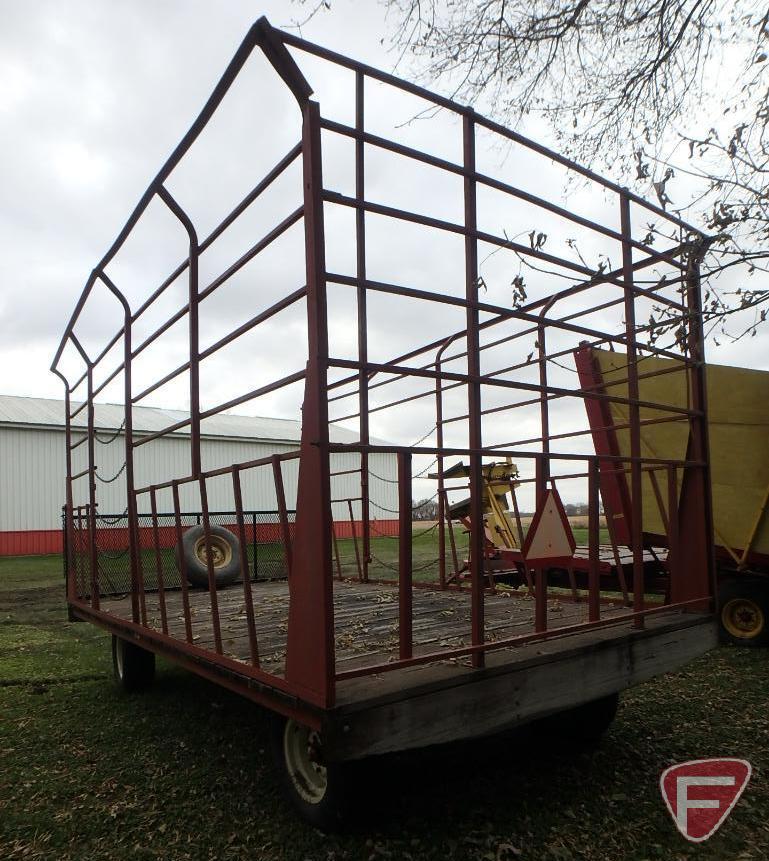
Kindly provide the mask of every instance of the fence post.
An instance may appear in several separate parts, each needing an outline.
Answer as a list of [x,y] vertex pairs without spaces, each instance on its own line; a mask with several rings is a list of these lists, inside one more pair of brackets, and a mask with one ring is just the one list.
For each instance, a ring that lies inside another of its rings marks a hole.
[[252,514],[252,555],[253,579],[256,580],[258,575],[257,572],[257,549],[258,545],[257,538],[257,519],[255,510]]

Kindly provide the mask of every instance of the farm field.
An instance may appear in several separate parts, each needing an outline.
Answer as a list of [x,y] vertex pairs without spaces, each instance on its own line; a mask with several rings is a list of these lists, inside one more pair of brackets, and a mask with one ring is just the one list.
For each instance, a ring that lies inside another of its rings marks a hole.
[[[757,650],[721,648],[683,670],[625,693],[615,725],[597,749],[568,749],[529,730],[441,748],[383,758],[369,765],[357,823],[347,835],[325,836],[298,822],[280,796],[267,751],[267,716],[257,707],[161,660],[155,687],[143,696],[126,697],[112,683],[108,637],[93,626],[66,621],[60,556],[0,560],[0,857],[4,859],[287,859],[329,861],[368,859],[553,859],[763,859],[769,856],[769,724],[765,718],[769,691],[769,655]],[[656,788],[660,770],[672,763],[711,755],[742,756],[754,764],[753,779],[725,826],[706,844],[688,845],[675,829]]]

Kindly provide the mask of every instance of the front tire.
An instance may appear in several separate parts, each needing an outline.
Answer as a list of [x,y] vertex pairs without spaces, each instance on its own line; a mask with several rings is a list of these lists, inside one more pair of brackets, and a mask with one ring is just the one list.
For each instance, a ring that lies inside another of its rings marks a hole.
[[321,734],[289,718],[276,715],[272,718],[271,735],[271,745],[273,757],[284,794],[301,817],[312,826],[326,832],[341,830],[345,824],[350,807],[351,791],[351,766],[341,763],[329,763],[324,760]]
[[116,682],[127,694],[147,689],[154,682],[155,671],[155,657],[154,653],[144,649],[134,643],[113,635],[112,640],[112,649],[113,671]]
[[755,647],[769,645],[769,584],[745,575],[738,575],[721,582],[719,590],[719,626],[722,641],[740,646]]

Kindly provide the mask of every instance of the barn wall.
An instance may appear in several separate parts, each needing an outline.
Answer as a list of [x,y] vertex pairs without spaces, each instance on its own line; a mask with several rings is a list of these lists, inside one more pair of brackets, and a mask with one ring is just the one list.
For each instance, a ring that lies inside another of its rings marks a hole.
[[[63,430],[2,427],[0,433],[0,555],[57,552],[61,549],[61,511],[65,496],[65,436]],[[136,487],[189,475],[189,439],[180,437],[155,440],[135,450]],[[97,435],[96,460],[99,475],[112,481],[97,481],[97,502],[99,510],[106,514],[119,514],[126,509],[126,487],[124,470],[124,437],[101,432]],[[397,523],[396,461],[394,455],[376,454],[370,457],[371,481],[371,517],[380,522],[378,530],[391,532]],[[203,469],[213,469],[293,450],[296,444],[222,439],[203,439],[201,443]],[[272,466],[244,470],[241,477],[244,509],[273,511],[277,506]],[[207,481],[208,510],[232,511],[234,507],[230,477],[224,476]],[[340,500],[360,496],[359,476],[352,474],[332,477],[332,498]],[[287,507],[295,508],[299,459],[282,463]],[[352,454],[334,454],[332,458],[332,472],[344,472],[359,467],[359,456]],[[344,501],[332,505],[334,520],[339,522],[338,535],[349,533],[350,510]],[[180,501],[183,511],[200,511],[200,500],[196,487],[182,488]],[[73,451],[73,474],[87,465],[87,447],[84,443]],[[84,476],[75,483],[74,505],[87,503],[87,480]],[[159,512],[174,510],[170,491],[158,491]],[[150,512],[149,496],[140,497],[139,512]],[[353,502],[353,519],[360,519],[360,502]]]

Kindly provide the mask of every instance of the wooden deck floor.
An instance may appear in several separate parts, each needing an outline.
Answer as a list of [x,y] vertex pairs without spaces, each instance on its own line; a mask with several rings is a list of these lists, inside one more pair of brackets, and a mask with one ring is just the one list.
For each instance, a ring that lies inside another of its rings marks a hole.
[[[394,586],[343,581],[334,581],[336,667],[338,671],[386,663],[398,655],[398,593]],[[415,655],[459,647],[470,643],[470,595],[468,591],[444,591],[415,587],[413,594],[413,639]],[[265,671],[281,677],[284,671],[289,601],[288,583],[284,582],[253,582],[252,591],[260,664]],[[522,591],[500,590],[485,597],[485,627],[487,642],[534,632],[534,600]],[[223,653],[240,661],[250,661],[246,610],[242,585],[237,584],[217,591]],[[206,590],[192,590],[190,596],[193,643],[202,648],[215,650],[210,598]],[[587,621],[587,605],[553,597],[548,602],[548,628],[555,628]],[[166,592],[168,635],[181,640],[186,639],[181,592]],[[123,619],[131,620],[131,597],[102,599],[101,610]],[[148,626],[161,631],[161,616],[157,593],[147,593],[146,600]],[[602,617],[628,612],[621,606],[605,604],[602,608]]]

